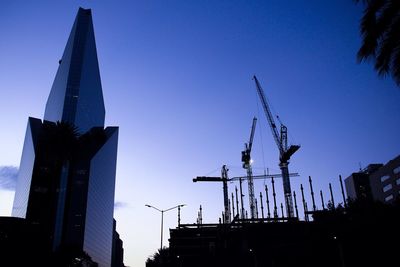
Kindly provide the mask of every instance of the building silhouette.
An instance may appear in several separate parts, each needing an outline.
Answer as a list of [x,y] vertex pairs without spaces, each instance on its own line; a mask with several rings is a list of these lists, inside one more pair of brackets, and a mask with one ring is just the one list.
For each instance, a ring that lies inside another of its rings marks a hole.
[[116,237],[113,218],[116,164],[118,139],[118,127],[104,127],[105,111],[94,33],[91,10],[80,8],[77,15],[65,48],[45,109],[44,120],[29,117],[25,138],[12,213],[12,216],[26,219],[27,223],[40,229],[44,250],[55,252],[65,250],[78,250],[86,253],[100,266],[112,266],[113,244]]
[[387,203],[393,203],[400,195],[400,155],[395,158],[391,160],[384,165],[380,168],[370,175],[370,180],[372,195],[374,198],[376,200]]
[[116,230],[116,222],[114,218],[114,222],[113,229],[114,227],[113,236],[113,240],[112,259],[112,263],[111,267],[123,267],[125,266],[123,262],[124,255],[123,242],[120,237],[117,231]]
[[393,240],[397,240],[400,236],[399,231],[394,231],[400,222],[400,205],[398,201],[390,205],[379,202],[359,200],[349,202],[347,209],[341,206],[333,207],[329,209],[312,211],[312,221],[301,221],[294,218],[286,221],[251,219],[244,220],[238,219],[229,223],[209,224],[181,224],[174,229],[170,229],[169,249],[159,252],[163,256],[150,258],[146,262],[146,267],[198,267],[202,266],[219,267],[256,267],[327,266],[333,267],[354,266],[394,266],[393,256],[398,251],[398,246],[391,245]]
[[345,179],[345,185],[347,197],[351,199],[367,199],[371,200],[373,199],[370,182],[369,178],[371,174],[384,165],[382,164],[369,164],[366,168],[357,172],[353,173]]
[[359,172],[353,173],[345,179],[345,184],[348,197],[352,199],[368,199],[388,203],[393,203],[400,195],[400,155],[385,164],[371,164]]

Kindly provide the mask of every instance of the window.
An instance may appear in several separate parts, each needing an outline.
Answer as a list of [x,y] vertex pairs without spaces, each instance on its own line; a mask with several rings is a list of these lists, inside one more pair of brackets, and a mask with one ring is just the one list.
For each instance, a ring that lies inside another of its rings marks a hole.
[[391,177],[388,175],[383,176],[381,178],[381,182],[383,182],[389,179]]
[[82,169],[80,169],[75,172],[79,175],[85,175],[86,174],[86,170]]
[[399,166],[393,170],[393,173],[396,174],[400,173],[400,166]]
[[37,193],[43,193],[41,194],[46,193],[48,192],[48,188],[44,187],[36,186],[34,188],[33,186],[33,191]]
[[76,181],[74,182],[75,184],[80,186],[84,184],[85,182],[81,180]]
[[392,189],[392,184],[389,184],[383,187],[383,192],[386,192]]
[[387,202],[393,199],[393,195],[389,195],[389,196],[385,198],[386,203]]

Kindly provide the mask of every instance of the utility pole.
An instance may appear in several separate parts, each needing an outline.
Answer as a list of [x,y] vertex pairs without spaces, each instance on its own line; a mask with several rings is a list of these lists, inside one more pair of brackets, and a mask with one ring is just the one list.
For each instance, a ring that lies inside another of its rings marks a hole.
[[[163,246],[163,221],[164,213],[173,209],[177,208],[179,209],[181,207],[186,206],[185,204],[181,204],[170,208],[165,210],[162,210],[156,207],[146,204],[144,205],[147,207],[152,208],[160,212],[161,212],[161,241],[160,250],[162,250]],[[179,225],[179,222],[178,223]]]

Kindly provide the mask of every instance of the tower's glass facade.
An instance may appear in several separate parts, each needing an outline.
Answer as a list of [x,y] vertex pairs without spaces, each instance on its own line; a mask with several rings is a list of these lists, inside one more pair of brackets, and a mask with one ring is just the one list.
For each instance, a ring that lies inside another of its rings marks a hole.
[[115,181],[107,177],[115,177],[116,167],[116,159],[118,136],[118,128],[114,127],[108,127],[105,132],[107,137],[107,142],[101,148],[92,158],[90,162],[90,168],[87,201],[86,222],[85,226],[84,247],[84,251],[92,251],[93,257],[96,255],[96,262],[102,263],[106,266],[111,266],[112,247],[109,246],[113,241],[113,220],[109,220],[113,217],[114,204],[107,199],[114,199],[114,190],[109,190],[109,188],[115,188]]
[[[74,23],[47,102],[43,122],[39,119],[29,118],[21,162],[13,208],[13,216],[25,218],[34,223],[43,226],[49,248],[54,251],[68,247],[74,247],[85,251],[101,267],[110,267],[111,261],[113,234],[113,215],[116,163],[118,139],[118,127],[104,128],[105,111],[95,42],[91,11],[80,8]],[[79,135],[74,135],[72,128],[66,127],[63,123],[76,127]]]
[[25,137],[22,155],[19,170],[16,190],[14,200],[12,212],[12,216],[15,217],[26,218],[27,213],[28,201],[31,186],[31,182],[33,173],[33,169],[35,160],[35,146],[36,148],[38,134],[42,124],[40,119],[29,118]]
[[61,60],[46,106],[44,117],[45,120],[56,122],[57,121],[65,121],[74,124],[82,134],[94,127],[104,126],[105,111],[96,48],[92,19],[90,10],[80,9],[75,21]]

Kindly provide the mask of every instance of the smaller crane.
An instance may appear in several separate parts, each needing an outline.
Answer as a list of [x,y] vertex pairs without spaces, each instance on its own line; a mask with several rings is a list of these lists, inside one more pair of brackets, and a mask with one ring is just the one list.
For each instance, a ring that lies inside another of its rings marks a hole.
[[250,137],[248,143],[245,143],[245,149],[246,150],[242,151],[242,156],[243,168],[246,169],[247,175],[248,186],[249,196],[250,214],[252,219],[256,218],[256,209],[255,205],[254,188],[253,176],[252,172],[251,161],[251,151],[254,137],[257,120],[256,116],[253,119]]
[[227,183],[229,179],[228,178],[228,171],[229,169],[225,166],[227,165],[223,165],[221,171],[221,177],[213,177],[199,176],[193,179],[193,182],[201,181],[212,182],[222,182],[223,184],[224,207],[224,210],[223,223],[230,223],[230,209],[228,193],[228,187]]

